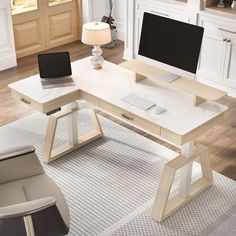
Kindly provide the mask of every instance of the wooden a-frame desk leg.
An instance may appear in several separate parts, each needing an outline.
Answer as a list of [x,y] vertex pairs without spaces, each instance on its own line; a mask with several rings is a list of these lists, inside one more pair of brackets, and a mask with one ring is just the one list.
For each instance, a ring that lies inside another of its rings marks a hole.
[[[93,130],[88,133],[78,137],[78,122],[77,117],[79,110],[77,107],[77,103],[73,102],[67,106],[67,110],[60,112],[54,114],[49,117],[44,146],[43,149],[43,162],[49,163],[68,153],[73,151],[101,137],[103,134],[99,121],[94,109],[89,109],[89,114],[93,128]],[[58,147],[53,149],[53,143],[54,143],[58,120],[67,115],[68,123],[68,128],[69,138],[68,143],[62,145]]]
[[[162,174],[157,194],[152,210],[152,216],[154,220],[160,222],[169,216],[186,203],[193,199],[197,195],[212,185],[213,181],[212,169],[211,169],[209,157],[209,149],[203,145],[199,145],[196,149],[195,154],[193,154],[193,143],[187,143],[187,145],[183,147],[181,155],[170,161],[165,165]],[[175,195],[173,198],[169,199],[169,196],[172,184],[176,171],[181,168],[183,168],[181,173],[180,180],[179,194]],[[199,156],[202,173],[202,177],[195,182],[191,184],[192,164]]]

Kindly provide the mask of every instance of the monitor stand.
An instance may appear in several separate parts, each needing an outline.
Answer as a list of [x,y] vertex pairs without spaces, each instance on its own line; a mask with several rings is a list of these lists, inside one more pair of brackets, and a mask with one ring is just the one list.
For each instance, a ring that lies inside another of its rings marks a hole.
[[179,78],[181,76],[168,72],[167,72],[163,74],[159,76],[158,75],[158,79],[165,82],[169,82],[168,83],[173,81]]

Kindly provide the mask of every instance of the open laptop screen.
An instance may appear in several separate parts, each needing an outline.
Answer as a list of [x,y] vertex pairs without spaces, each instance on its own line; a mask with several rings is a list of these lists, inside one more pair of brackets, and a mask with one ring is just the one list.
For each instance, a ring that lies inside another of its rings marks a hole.
[[68,76],[72,74],[70,60],[69,52],[57,52],[59,53],[54,53],[38,54],[38,58],[39,72],[41,78],[56,78],[66,76]]

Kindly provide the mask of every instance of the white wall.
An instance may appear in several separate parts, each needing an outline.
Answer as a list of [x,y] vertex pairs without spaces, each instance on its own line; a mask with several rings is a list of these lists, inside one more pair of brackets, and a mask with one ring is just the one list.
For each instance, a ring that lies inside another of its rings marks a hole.
[[0,3],[0,71],[11,67],[16,66],[16,58],[14,41],[13,37],[12,20],[10,8],[10,0],[1,0]]
[[[101,21],[102,16],[107,15],[108,15],[109,11],[109,0],[83,0],[82,5],[83,3],[83,21],[84,23],[90,21],[97,20]],[[124,40],[125,22],[125,15],[126,9],[125,11],[126,5],[126,0],[113,0],[114,6],[112,17],[113,16],[115,20],[115,25],[117,26],[118,34],[118,39],[123,40]]]
[[105,0],[93,0],[93,18],[94,20],[98,20],[100,21],[103,15],[104,17],[105,13],[106,15],[108,11],[106,10],[108,10],[106,4],[107,1]]
[[113,15],[115,19],[115,23],[117,27],[118,33],[118,39],[122,40],[124,41],[125,23],[125,17],[127,4],[126,1],[128,0],[113,0],[114,4],[114,6]]

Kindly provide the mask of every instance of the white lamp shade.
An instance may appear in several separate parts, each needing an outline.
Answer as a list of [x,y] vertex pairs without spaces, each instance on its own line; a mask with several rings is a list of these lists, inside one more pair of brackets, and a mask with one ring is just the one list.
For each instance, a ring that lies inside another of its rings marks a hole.
[[111,42],[111,33],[109,24],[102,22],[91,22],[83,25],[82,34],[82,42],[88,45],[103,45],[108,43]]

